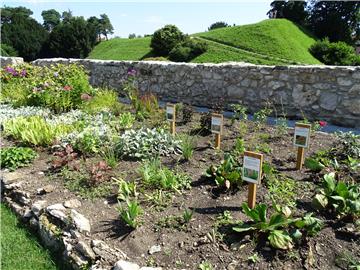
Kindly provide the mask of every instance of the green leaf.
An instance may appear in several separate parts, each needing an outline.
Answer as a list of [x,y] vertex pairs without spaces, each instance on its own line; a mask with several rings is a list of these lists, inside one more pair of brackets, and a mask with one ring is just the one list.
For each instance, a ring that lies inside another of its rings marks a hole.
[[324,181],[325,179],[324,184],[326,186],[324,186],[327,191],[327,194],[329,194],[335,190],[335,174],[336,173],[332,172],[331,173],[324,175]]
[[233,230],[240,233],[248,231],[256,230],[256,227],[254,227],[248,224],[242,224],[242,225],[235,227],[233,227]]
[[270,242],[270,245],[276,248],[281,249],[287,250],[292,248],[293,246],[292,238],[285,232],[281,230],[274,230],[272,231],[271,231],[268,238]]
[[242,208],[245,214],[253,220],[253,221],[258,222],[260,221],[259,214],[257,210],[251,209],[249,208],[247,203],[244,202],[242,205]]
[[315,159],[311,158],[306,158],[304,163],[305,167],[311,170],[311,171],[315,171],[316,172],[321,171],[324,167],[325,169],[325,165],[323,164],[319,161]]
[[294,239],[298,239],[296,240],[301,239],[302,235],[301,231],[298,229],[296,229],[291,235],[291,237]]
[[336,187],[335,190],[338,195],[344,198],[347,198],[349,194],[347,186],[344,182],[339,182]]
[[325,209],[328,204],[328,200],[326,196],[322,194],[316,194],[313,199],[312,202],[312,204],[315,209],[320,210]]

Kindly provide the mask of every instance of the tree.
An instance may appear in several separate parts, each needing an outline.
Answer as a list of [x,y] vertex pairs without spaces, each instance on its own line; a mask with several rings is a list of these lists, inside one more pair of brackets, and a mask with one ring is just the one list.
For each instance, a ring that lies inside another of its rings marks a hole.
[[65,23],[70,22],[71,18],[73,17],[72,12],[71,10],[67,10],[69,11],[64,11],[62,14],[61,19],[62,17],[62,22]]
[[313,0],[310,5],[310,9],[309,28],[320,38],[328,37],[331,42],[342,41],[352,44],[354,41],[352,37],[355,33],[359,33],[360,23],[360,1],[317,1]]
[[101,39],[101,23],[100,19],[96,18],[98,17],[92,16],[87,19],[88,24],[94,28],[96,33],[96,38],[99,42]]
[[100,16],[101,34],[103,34],[105,37],[107,41],[108,39],[108,34],[113,34],[113,31],[114,29],[110,21],[109,17],[105,14],[101,14]]
[[129,34],[128,38],[131,39],[132,39],[136,38],[136,34],[134,33],[130,34]]
[[226,23],[221,21],[218,22],[216,22],[211,25],[210,26],[208,29],[209,31],[212,30],[219,28],[222,28],[230,26]]
[[48,32],[37,21],[29,16],[32,15],[32,11],[24,7],[20,7],[14,8],[5,7],[1,9],[1,20],[2,24],[1,31],[1,42],[6,44],[12,47],[17,51],[19,56],[23,57],[26,61],[30,61],[36,59],[40,54],[43,44],[48,37]]
[[46,10],[41,13],[43,20],[43,25],[47,31],[51,32],[53,28],[59,24],[60,22],[61,17],[60,13],[55,10],[56,9],[49,9],[51,10]]
[[74,58],[83,58],[87,57],[89,53],[92,49],[96,42],[96,29],[91,25],[82,17],[72,17],[65,21],[67,22],[62,22],[54,28],[50,34],[49,43],[49,48],[52,54],[52,56]]
[[152,37],[150,46],[158,56],[167,56],[169,53],[176,45],[185,40],[185,35],[174,25],[167,25],[162,28],[154,32],[153,36]]
[[271,18],[285,18],[298,24],[303,25],[304,25],[308,16],[307,5],[306,1],[274,1],[270,4],[271,8],[267,13],[267,15]]

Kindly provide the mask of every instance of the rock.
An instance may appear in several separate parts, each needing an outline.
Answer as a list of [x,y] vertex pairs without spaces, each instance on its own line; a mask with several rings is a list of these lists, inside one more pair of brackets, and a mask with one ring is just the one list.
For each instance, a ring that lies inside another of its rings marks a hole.
[[79,241],[75,246],[76,249],[84,255],[84,256],[93,261],[95,260],[96,256],[95,254],[89,245],[82,241]]
[[161,251],[161,246],[159,245],[155,245],[151,246],[151,247],[148,252],[149,252],[150,256],[151,255],[155,253],[157,253]]
[[57,203],[59,204],[54,204],[47,207],[46,209],[48,212],[52,210],[66,211],[66,208],[62,205],[64,204]]
[[352,85],[352,81],[346,78],[340,77],[336,79],[338,80],[337,81],[339,85],[344,86],[348,86]]
[[31,209],[35,216],[39,216],[42,212],[45,207],[46,207],[47,201],[43,200],[39,200],[41,201],[35,201],[31,208]]
[[88,268],[84,268],[88,265],[88,262],[84,256],[73,253],[70,253],[69,257],[72,262],[74,265],[75,266],[74,269],[86,269]]
[[322,92],[320,96],[320,107],[321,107],[329,111],[333,111],[336,109],[338,102],[338,96],[336,93],[332,93]]
[[65,224],[68,224],[69,222],[69,220],[66,214],[63,212],[59,210],[53,209],[55,210],[51,210],[47,212],[53,217],[59,220]]
[[77,208],[81,206],[81,202],[77,199],[71,199],[66,201],[62,204],[67,208]]
[[113,270],[140,270],[140,269],[139,265],[123,260],[119,260],[114,266]]
[[28,207],[27,209],[25,209],[23,216],[23,218],[31,218],[33,213]]
[[162,270],[162,267],[141,267],[140,270]]
[[111,264],[115,263],[120,258],[125,259],[128,257],[122,251],[115,248],[110,248],[104,241],[98,240],[92,240],[91,242],[91,246],[95,254],[99,256],[104,260],[110,263]]
[[31,228],[31,229],[36,230],[38,229],[39,225],[39,221],[34,217],[30,219],[29,224]]
[[80,232],[90,233],[91,228],[90,227],[90,223],[88,219],[86,218],[81,214],[76,211],[77,210],[72,209],[71,212],[71,217],[73,221],[73,223]]
[[56,188],[52,185],[47,185],[41,188],[37,189],[37,194],[40,195],[44,195],[44,194],[53,192],[55,189]]
[[21,196],[18,200],[19,203],[23,205],[30,205],[31,201],[30,199],[24,196]]

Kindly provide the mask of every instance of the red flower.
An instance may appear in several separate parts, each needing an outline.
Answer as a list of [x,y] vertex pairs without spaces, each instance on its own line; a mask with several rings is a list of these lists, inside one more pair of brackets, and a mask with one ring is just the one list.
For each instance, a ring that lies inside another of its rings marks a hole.
[[319,121],[319,125],[322,127],[325,127],[327,124],[327,122],[325,121]]
[[72,87],[68,85],[64,86],[63,89],[64,91],[68,91],[72,90]]

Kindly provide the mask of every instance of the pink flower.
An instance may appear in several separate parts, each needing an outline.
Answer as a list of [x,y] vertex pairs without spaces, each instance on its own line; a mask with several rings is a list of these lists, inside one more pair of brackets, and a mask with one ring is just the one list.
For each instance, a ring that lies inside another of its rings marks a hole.
[[319,125],[322,127],[325,127],[327,124],[327,122],[325,121],[319,121]]
[[81,93],[81,98],[80,96],[81,100],[87,101],[93,98],[91,97],[93,96],[88,95],[90,94],[84,93],[82,95]]
[[68,91],[72,90],[72,87],[68,85],[64,86],[63,89],[64,91]]

